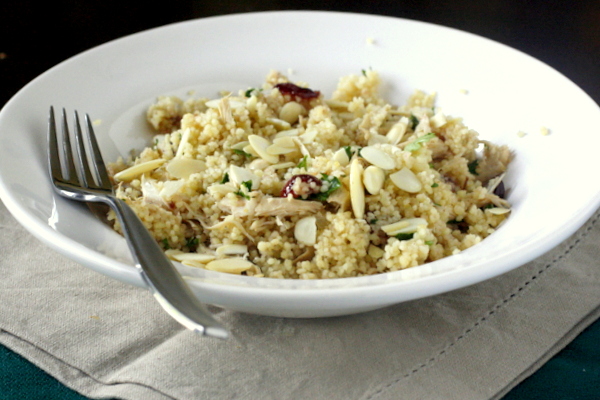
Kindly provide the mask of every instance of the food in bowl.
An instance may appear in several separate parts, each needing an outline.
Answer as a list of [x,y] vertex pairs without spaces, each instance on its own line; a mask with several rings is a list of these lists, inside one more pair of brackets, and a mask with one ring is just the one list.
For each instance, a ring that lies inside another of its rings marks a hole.
[[[403,106],[392,105],[380,96],[380,76],[375,70],[341,77],[331,98],[274,70],[270,72],[261,88],[244,88],[237,94],[228,93],[217,99],[162,96],[148,108],[147,119],[156,132],[152,145],[126,160],[120,159],[108,166],[118,196],[129,204],[172,260],[200,268],[258,277],[304,279],[340,278],[377,274],[409,268],[450,256],[475,245],[495,231],[510,214],[510,205],[504,195],[503,177],[514,155],[508,147],[481,140],[477,132],[466,126],[460,118],[443,114],[435,105],[435,95],[416,90]],[[120,227],[111,211],[109,219],[120,233]]]

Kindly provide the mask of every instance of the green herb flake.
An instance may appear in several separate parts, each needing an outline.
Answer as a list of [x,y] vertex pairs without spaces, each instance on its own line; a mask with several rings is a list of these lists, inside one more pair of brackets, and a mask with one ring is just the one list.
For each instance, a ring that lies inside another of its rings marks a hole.
[[378,219],[376,218],[373,219],[369,221],[370,225],[371,223],[372,225],[377,223],[378,221]]
[[242,186],[244,186],[247,190],[249,193],[252,189],[252,184],[253,184],[251,180],[247,181],[242,182]]
[[308,198],[311,200],[326,201],[333,192],[341,187],[341,182],[337,177],[333,176],[329,176],[323,173],[321,175],[321,181],[327,182],[328,188],[325,192],[321,192],[313,195]]
[[478,165],[479,163],[479,159],[478,161],[477,159],[468,164],[468,166],[469,172],[474,175],[478,175],[477,170]]
[[165,237],[162,241],[163,248],[164,250],[168,250],[170,249],[170,245],[168,239],[166,238]]
[[250,98],[254,92],[261,93],[259,92],[263,89],[250,88],[245,91],[244,95],[246,98]]
[[352,150],[351,146],[343,146],[344,150],[349,159],[351,159],[354,153]]
[[399,240],[409,240],[413,238],[414,237],[414,233],[401,233],[394,236]]
[[409,118],[411,125],[411,129],[414,131],[417,126],[418,126],[419,122],[418,118],[415,115],[411,114]]
[[306,154],[302,159],[297,166],[297,168],[302,168],[306,170],[307,170],[308,162],[308,157]]
[[429,246],[430,246],[434,245],[434,241],[432,240],[428,241],[425,241],[425,244]]
[[186,238],[186,247],[188,247],[190,249],[196,248],[198,246],[199,242],[198,238],[196,237],[189,237],[191,238]]
[[250,196],[246,193],[245,193],[241,190],[237,190],[239,191],[234,192],[234,194],[247,200],[250,200]]
[[433,188],[436,188],[440,185],[438,183],[434,183],[430,186]]
[[424,135],[416,139],[412,142],[408,144],[404,147],[404,150],[412,152],[416,151],[420,149],[421,149],[423,143],[427,142],[437,136],[432,132],[429,133]]
[[248,157],[249,158],[253,157],[252,154],[251,154],[239,149],[232,149],[234,153],[244,157]]
[[229,176],[230,175],[226,172],[223,177],[221,181],[219,182],[222,184],[228,183],[230,181]]

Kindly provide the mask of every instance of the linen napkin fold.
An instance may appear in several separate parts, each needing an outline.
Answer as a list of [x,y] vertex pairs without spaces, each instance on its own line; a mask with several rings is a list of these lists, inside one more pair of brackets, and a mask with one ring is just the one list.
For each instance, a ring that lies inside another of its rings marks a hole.
[[91,398],[117,398],[130,400],[201,399],[353,399],[372,400],[395,399],[498,399],[544,363],[600,315],[600,251],[595,247],[600,240],[599,214],[594,215],[576,234],[542,257],[504,275],[467,288],[358,315],[316,319],[287,319],[251,315],[213,308],[216,315],[232,332],[232,338],[226,341],[200,337],[183,329],[162,311],[148,292],[113,280],[82,267],[45,247],[19,226],[0,203],[0,342],[30,360],[67,386]]

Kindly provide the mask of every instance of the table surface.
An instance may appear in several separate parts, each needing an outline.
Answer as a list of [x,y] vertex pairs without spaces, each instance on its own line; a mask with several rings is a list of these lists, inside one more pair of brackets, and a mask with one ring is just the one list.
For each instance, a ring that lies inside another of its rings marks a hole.
[[[245,0],[213,2],[175,0],[162,7],[150,7],[147,2],[128,2],[109,0],[95,2],[60,0],[35,4],[31,1],[23,0],[18,2],[6,1],[1,3],[0,46],[0,107],[36,76],[67,58],[102,43],[128,34],[174,22],[209,16],[243,12],[292,9],[348,11],[393,16],[429,22],[460,29],[492,39],[525,52],[551,66],[569,78],[600,104],[600,0],[580,0],[576,2],[561,2],[553,0],[531,0],[527,2],[512,0],[488,0],[484,2],[457,1],[378,1],[364,2],[341,0],[286,0]],[[600,393],[600,320],[590,327],[537,372],[506,395],[504,400],[533,399],[599,399]],[[78,394],[68,389],[36,367],[10,350],[0,346],[0,398],[5,399],[85,399]]]

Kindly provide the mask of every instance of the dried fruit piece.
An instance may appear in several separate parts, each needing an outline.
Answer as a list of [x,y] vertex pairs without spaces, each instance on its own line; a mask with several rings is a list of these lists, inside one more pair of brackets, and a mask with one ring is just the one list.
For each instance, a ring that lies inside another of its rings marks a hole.
[[307,88],[303,88],[292,83],[281,83],[274,86],[281,92],[284,96],[285,94],[307,100],[313,99],[319,97],[320,93],[319,91],[314,91]]
[[312,194],[319,193],[321,187],[323,183],[320,179],[312,175],[306,174],[298,174],[300,175],[295,175],[287,181],[283,188],[281,192],[281,197],[287,197],[291,194],[295,198],[303,197],[305,198]]

